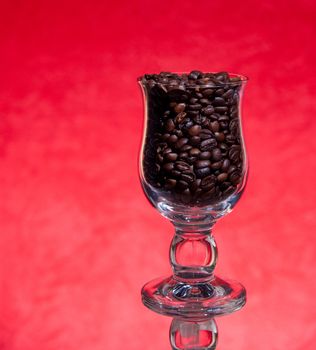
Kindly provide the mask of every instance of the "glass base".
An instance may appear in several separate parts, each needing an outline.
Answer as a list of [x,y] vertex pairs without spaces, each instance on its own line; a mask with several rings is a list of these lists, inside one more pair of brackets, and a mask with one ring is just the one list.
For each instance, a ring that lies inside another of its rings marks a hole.
[[246,293],[245,289],[240,283],[233,281],[225,281],[215,276],[211,280],[198,283],[197,282],[191,283],[187,281],[181,281],[175,280],[172,276],[167,278],[159,278],[147,283],[142,290],[142,300],[145,306],[154,311],[160,314],[173,317],[179,317],[183,319],[198,320],[202,320],[209,319],[213,317],[228,314],[239,310],[246,304]]

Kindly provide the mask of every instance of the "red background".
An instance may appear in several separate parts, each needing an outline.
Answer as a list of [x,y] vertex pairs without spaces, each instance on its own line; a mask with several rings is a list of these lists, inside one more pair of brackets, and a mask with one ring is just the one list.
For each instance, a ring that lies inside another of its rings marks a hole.
[[169,273],[168,248],[172,235],[172,226],[150,207],[141,191],[137,173],[137,157],[141,134],[143,112],[141,96],[135,77],[144,73],[165,70],[185,71],[195,69],[215,71],[226,70],[250,76],[244,102],[244,123],[251,168],[247,191],[234,211],[215,227],[220,256],[217,273],[242,281],[248,289],[248,304],[242,311],[218,320],[220,335],[219,349],[262,350],[314,350],[316,341],[315,232],[315,142],[316,4],[313,0],[279,1],[178,1],[126,1],[32,1],[2,0],[0,9],[0,346],[4,350],[111,349],[168,349],[168,331],[170,319],[156,315],[143,307],[140,300],[140,288],[147,280]]

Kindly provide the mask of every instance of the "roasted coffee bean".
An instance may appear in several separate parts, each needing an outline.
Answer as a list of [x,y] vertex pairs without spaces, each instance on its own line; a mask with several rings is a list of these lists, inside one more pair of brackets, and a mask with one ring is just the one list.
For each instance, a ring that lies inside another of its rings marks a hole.
[[223,194],[225,197],[230,195],[235,191],[235,187],[234,186],[230,186],[226,189],[225,190],[224,192],[223,190]]
[[220,161],[212,163],[211,167],[213,170],[217,170],[221,169],[222,165],[222,163],[223,162]]
[[198,102],[198,98],[196,98],[192,97],[189,101],[191,105],[197,104],[195,103]]
[[170,175],[174,178],[179,178],[181,174],[182,173],[178,170],[172,170],[170,173]]
[[223,114],[227,112],[228,108],[229,107],[223,106],[217,106],[219,107],[215,107],[214,109],[216,113],[218,113]]
[[175,122],[179,124],[181,124],[185,118],[187,114],[187,113],[184,112],[180,112],[175,118]]
[[209,138],[210,139],[203,140],[200,145],[200,149],[203,151],[208,151],[215,147],[216,147],[217,143],[215,139]]
[[203,94],[198,92],[195,93],[197,94],[195,94],[197,98],[201,99],[202,97],[203,99]]
[[238,163],[240,159],[240,152],[239,150],[235,148],[231,148],[228,153],[230,160],[234,163]]
[[205,152],[201,152],[199,156],[200,159],[203,160],[207,160],[211,158],[211,152],[209,151],[203,151]]
[[191,111],[199,111],[202,107],[202,105],[200,104],[191,104],[188,106],[188,110]]
[[195,125],[191,127],[188,131],[188,132],[191,136],[195,136],[199,135],[199,134],[201,130],[201,126],[199,125]]
[[202,92],[204,96],[208,98],[209,97],[213,94],[213,90],[211,89],[204,89],[206,90],[202,90],[204,91]]
[[185,144],[185,145],[181,147],[180,151],[183,152],[187,152],[191,150],[192,148],[192,146],[188,144]]
[[187,92],[181,87],[177,88],[170,89],[168,92],[168,95],[170,99],[170,100],[178,102],[183,102],[187,101],[188,97]]
[[186,160],[188,158],[189,154],[186,152],[180,152],[179,155],[179,159],[182,160]]
[[216,194],[216,187],[212,187],[211,189],[206,192],[205,191],[202,195],[201,193],[201,200],[205,200],[212,199]]
[[237,170],[237,167],[233,165],[232,164],[229,168],[227,173],[230,174]]
[[177,186],[179,190],[184,190],[188,188],[189,186],[189,185],[186,181],[182,180],[180,180],[177,182]]
[[178,154],[176,153],[168,153],[165,155],[165,159],[168,161],[173,162],[177,160],[178,156]]
[[168,153],[172,153],[172,149],[169,147],[165,148],[164,147],[163,154],[164,155]]
[[221,169],[225,172],[227,172],[230,166],[230,162],[229,159],[225,159],[223,162],[222,167]]
[[190,189],[192,192],[196,192],[200,185],[201,181],[201,179],[195,179],[190,185]]
[[167,179],[164,187],[168,190],[169,190],[175,187],[177,183],[177,180],[173,179]]
[[191,194],[189,189],[186,189],[182,192],[181,197],[181,201],[185,204],[186,204],[190,203],[191,199]]
[[207,116],[208,116],[214,113],[214,109],[213,106],[210,105],[202,109],[202,113]]
[[210,168],[208,167],[204,168],[200,168],[195,170],[196,177],[198,178],[202,178],[210,174],[211,172]]
[[167,139],[168,143],[176,143],[178,139],[179,138],[175,135],[171,135],[168,139],[168,141]]
[[186,107],[186,104],[184,103],[178,103],[180,104],[176,104],[175,108],[174,106],[174,110],[176,113],[180,113],[184,111]]
[[216,132],[214,133],[215,139],[219,142],[223,142],[225,139],[225,134],[221,132]]
[[189,153],[190,153],[191,156],[199,156],[201,152],[198,148],[192,148]]
[[163,156],[160,154],[158,154],[157,157],[158,162],[161,163],[163,162]]
[[194,117],[198,115],[199,115],[200,112],[197,110],[189,110],[188,109],[187,114],[189,117]]
[[175,125],[172,119],[168,119],[165,125],[166,130],[169,132],[173,131],[175,129]]
[[214,175],[209,175],[201,180],[201,184],[200,187],[204,190],[208,191],[209,190],[213,187],[215,186],[216,179]]
[[216,95],[214,96],[218,96],[221,97],[225,92],[226,91],[222,88],[218,88],[220,89],[216,89],[214,94]]
[[189,79],[195,80],[200,78],[201,76],[202,78],[202,72],[198,71],[191,71],[189,75],[188,76]]
[[167,140],[170,136],[170,134],[168,133],[166,133],[162,135],[161,138],[163,141],[167,141]]
[[241,179],[240,174],[239,172],[235,171],[236,172],[232,172],[229,176],[229,179],[232,183],[233,184],[235,185],[239,183]]
[[183,172],[180,176],[180,178],[190,184],[191,183],[196,179],[194,178],[196,178],[194,173],[187,171]]
[[199,135],[202,141],[203,140],[204,140],[208,139],[213,138],[213,133],[208,129],[202,129],[199,134]]
[[199,146],[200,142],[200,137],[196,136],[194,136],[190,138],[190,144],[194,147],[195,147]]
[[224,182],[228,177],[228,174],[226,173],[222,173],[217,176],[217,180],[220,182]]
[[225,106],[226,103],[224,98],[220,97],[215,97],[212,102],[214,106]]
[[168,163],[166,163],[163,165],[163,169],[167,172],[171,172],[169,171],[173,170],[174,166],[174,163],[170,162]]
[[198,101],[203,105],[209,105],[210,103],[211,102],[207,99],[203,98]]
[[211,164],[212,163],[208,160],[199,160],[195,163],[195,167],[198,168],[202,168],[209,167]]
[[179,149],[183,146],[188,143],[189,139],[188,141],[188,138],[181,138],[176,142],[175,146],[178,150]]
[[218,122],[219,121],[214,121],[210,123],[210,127],[213,132],[215,133],[219,131],[220,126]]
[[226,99],[226,100],[231,98],[233,96],[234,92],[234,90],[232,89],[227,90],[222,96]]
[[214,148],[212,151],[212,159],[216,162],[221,160],[222,156],[221,150],[218,148]]
[[181,171],[185,171],[190,169],[190,165],[187,163],[183,161],[176,161],[175,166],[177,170]]

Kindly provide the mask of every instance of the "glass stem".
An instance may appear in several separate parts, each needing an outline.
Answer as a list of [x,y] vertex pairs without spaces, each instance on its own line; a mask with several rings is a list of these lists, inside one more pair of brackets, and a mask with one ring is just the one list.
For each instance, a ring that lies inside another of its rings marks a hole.
[[218,336],[217,327],[214,319],[210,319],[202,321],[194,321],[178,319],[174,318],[172,322],[170,328],[170,343],[173,350],[185,350],[189,349],[200,350],[213,350],[216,348]]
[[217,260],[217,248],[215,240],[211,232],[211,227],[201,229],[194,227],[183,227],[175,226],[175,233],[170,248],[170,260],[173,271],[174,277],[177,280],[192,284],[197,283],[202,283],[212,279]]

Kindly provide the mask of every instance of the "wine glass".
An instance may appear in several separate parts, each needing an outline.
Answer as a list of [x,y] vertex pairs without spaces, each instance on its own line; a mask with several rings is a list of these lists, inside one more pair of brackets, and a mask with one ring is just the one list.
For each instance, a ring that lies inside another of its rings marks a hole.
[[[142,299],[145,306],[158,313],[173,317],[170,333],[170,341],[173,349],[215,349],[217,336],[216,324],[212,318],[239,310],[246,303],[246,291],[240,283],[219,278],[213,274],[217,259],[217,247],[212,233],[212,229],[217,220],[231,211],[239,199],[245,187],[248,167],[241,122],[241,101],[247,78],[241,75],[224,72],[212,73],[193,71],[189,73],[163,72],[159,74],[147,74],[138,78],[143,94],[145,113],[144,131],[139,164],[140,179],[145,194],[153,206],[174,225],[175,231],[170,248],[170,261],[173,272],[172,276],[156,279],[146,284],[142,290]],[[183,341],[189,333],[189,344]]]

